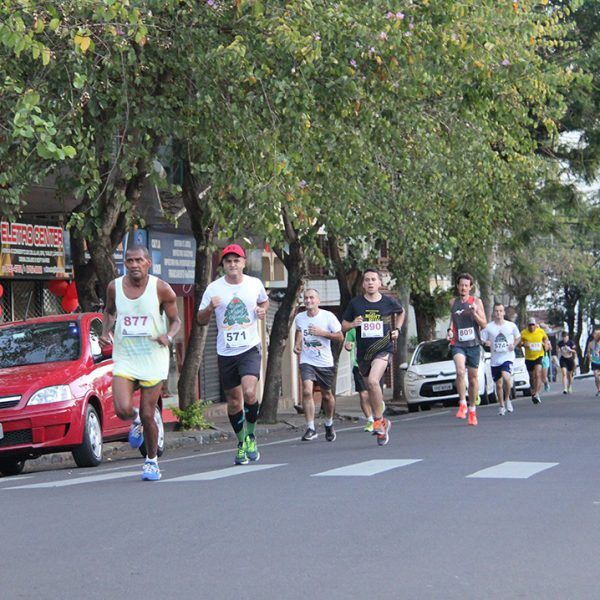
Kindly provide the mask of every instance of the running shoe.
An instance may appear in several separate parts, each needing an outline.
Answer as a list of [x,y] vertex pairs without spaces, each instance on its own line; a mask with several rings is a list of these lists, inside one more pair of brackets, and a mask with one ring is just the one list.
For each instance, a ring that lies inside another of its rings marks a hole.
[[389,441],[389,431],[391,427],[391,422],[387,419],[381,419],[383,428],[382,432],[377,435],[377,442],[379,446],[385,446]]
[[141,478],[144,481],[157,481],[161,479],[161,475],[158,463],[154,461],[150,461],[146,460],[143,466],[143,470]]
[[236,454],[234,462],[235,465],[244,465],[248,464],[249,460],[246,451],[246,446],[244,442],[239,442],[237,447]]
[[544,389],[546,392],[550,391],[550,385],[547,381],[544,385]]
[[325,425],[325,438],[328,442],[332,442],[335,441],[336,437],[336,433],[334,429],[333,425],[329,426]]
[[375,419],[373,424],[372,435],[381,435],[383,434],[385,430],[384,423],[385,419],[381,418],[382,419]]
[[563,389],[563,393],[565,396],[568,392],[567,391],[567,389]]
[[572,385],[569,385],[568,390],[569,393],[572,393]]
[[[366,426],[365,424],[364,431],[367,432],[372,433],[373,431],[374,423],[371,419],[371,421],[367,421]],[[599,391],[597,395],[600,395],[600,393]]]
[[467,416],[467,405],[468,404],[460,402],[462,403],[459,403],[459,407],[457,412],[455,416],[460,419],[465,419]]
[[512,413],[514,409],[513,406],[512,402],[509,398],[506,402],[506,408],[507,412]]
[[541,398],[539,394],[534,394],[536,395],[532,396],[532,402],[535,404],[540,404],[541,402]]
[[469,411],[468,414],[468,425],[475,426],[479,425],[478,424],[477,416],[475,411]]
[[308,428],[307,428],[304,434],[301,439],[303,441],[311,441],[317,438],[319,436],[318,435],[314,429]]
[[599,397],[600,395],[600,390],[598,390],[595,395],[597,396],[595,397]]
[[132,448],[138,449],[144,443],[143,428],[141,422],[138,417],[132,424],[128,436],[128,441]]
[[501,416],[505,416],[506,412],[506,408],[502,406],[499,408],[498,414]]
[[251,461],[258,461],[260,458],[260,452],[258,451],[256,439],[254,435],[248,434],[245,439],[245,449],[247,458]]

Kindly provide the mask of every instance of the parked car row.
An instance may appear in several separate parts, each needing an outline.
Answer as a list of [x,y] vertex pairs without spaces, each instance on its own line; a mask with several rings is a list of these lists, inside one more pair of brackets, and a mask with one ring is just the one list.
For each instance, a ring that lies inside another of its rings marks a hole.
[[[404,379],[404,394],[410,412],[430,408],[432,404],[440,402],[445,406],[452,406],[458,404],[459,397],[456,387],[456,369],[451,355],[449,342],[445,339],[422,342],[416,348],[409,363],[403,363],[400,367],[406,371]],[[490,354],[480,347],[481,357],[478,370],[478,387],[481,404],[495,403],[495,386],[492,378],[490,362]],[[529,379],[522,350],[517,347],[515,361],[513,365],[513,395],[520,391],[524,394],[529,394]],[[465,374],[466,385],[468,390],[468,380]]]
[[[84,313],[76,315],[57,315],[0,325],[0,473],[7,475],[19,474],[23,469],[26,460],[48,453],[70,450],[77,465],[81,467],[97,466],[101,462],[103,442],[109,440],[126,440],[130,423],[120,420],[114,410],[112,394],[112,366],[111,349],[102,350],[99,343],[102,327],[101,315],[97,313]],[[159,454],[164,449],[164,429],[159,409],[157,415],[159,426]],[[134,400],[139,407],[139,393]],[[139,449],[145,456],[145,446]]]

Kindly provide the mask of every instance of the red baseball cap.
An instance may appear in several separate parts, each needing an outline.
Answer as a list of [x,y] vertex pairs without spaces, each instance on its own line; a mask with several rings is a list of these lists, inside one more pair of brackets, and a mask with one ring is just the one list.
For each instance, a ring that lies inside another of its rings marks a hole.
[[237,244],[230,244],[223,249],[221,253],[221,263],[224,258],[227,254],[234,254],[245,259],[246,257],[245,253],[242,247]]

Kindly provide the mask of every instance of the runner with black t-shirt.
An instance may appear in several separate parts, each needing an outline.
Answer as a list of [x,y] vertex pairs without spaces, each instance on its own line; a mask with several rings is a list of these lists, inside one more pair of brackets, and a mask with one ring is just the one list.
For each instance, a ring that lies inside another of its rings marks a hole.
[[366,269],[363,278],[363,295],[354,298],[344,312],[342,324],[343,333],[357,327],[357,357],[359,369],[367,388],[374,419],[373,435],[377,435],[378,445],[388,444],[390,424],[389,420],[383,418],[383,393],[379,383],[387,368],[393,348],[393,343],[397,338],[405,317],[404,308],[395,298],[383,295],[379,291],[382,283],[379,273],[374,269]]

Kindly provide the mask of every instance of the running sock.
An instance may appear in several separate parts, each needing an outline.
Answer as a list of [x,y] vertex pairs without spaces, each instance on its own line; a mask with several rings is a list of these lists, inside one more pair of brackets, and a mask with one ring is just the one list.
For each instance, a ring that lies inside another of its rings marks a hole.
[[245,403],[244,405],[246,424],[247,434],[255,436],[256,425],[258,417],[259,407],[258,401],[254,403],[250,404]]
[[244,415],[244,411],[239,411],[238,413],[231,415],[230,413],[228,416],[233,429],[239,442],[243,442],[245,438],[244,427],[244,421],[245,423]]
[[156,464],[158,464],[158,462],[157,457],[152,458],[148,457],[146,458],[146,462],[152,462]]
[[307,428],[312,429],[313,431],[315,430],[315,426],[314,421],[308,421],[307,424]]
[[329,427],[333,425],[333,420],[331,417],[330,419],[326,419],[324,423],[325,425],[325,426]]
[[141,424],[141,420],[139,412],[139,409],[135,408],[133,409],[135,414],[133,421],[133,425],[137,425]]
[[476,406],[469,406],[469,412],[474,412],[472,413],[476,412]]
[[374,422],[374,421],[373,417],[370,417],[366,419],[367,424],[368,423],[370,423]]

